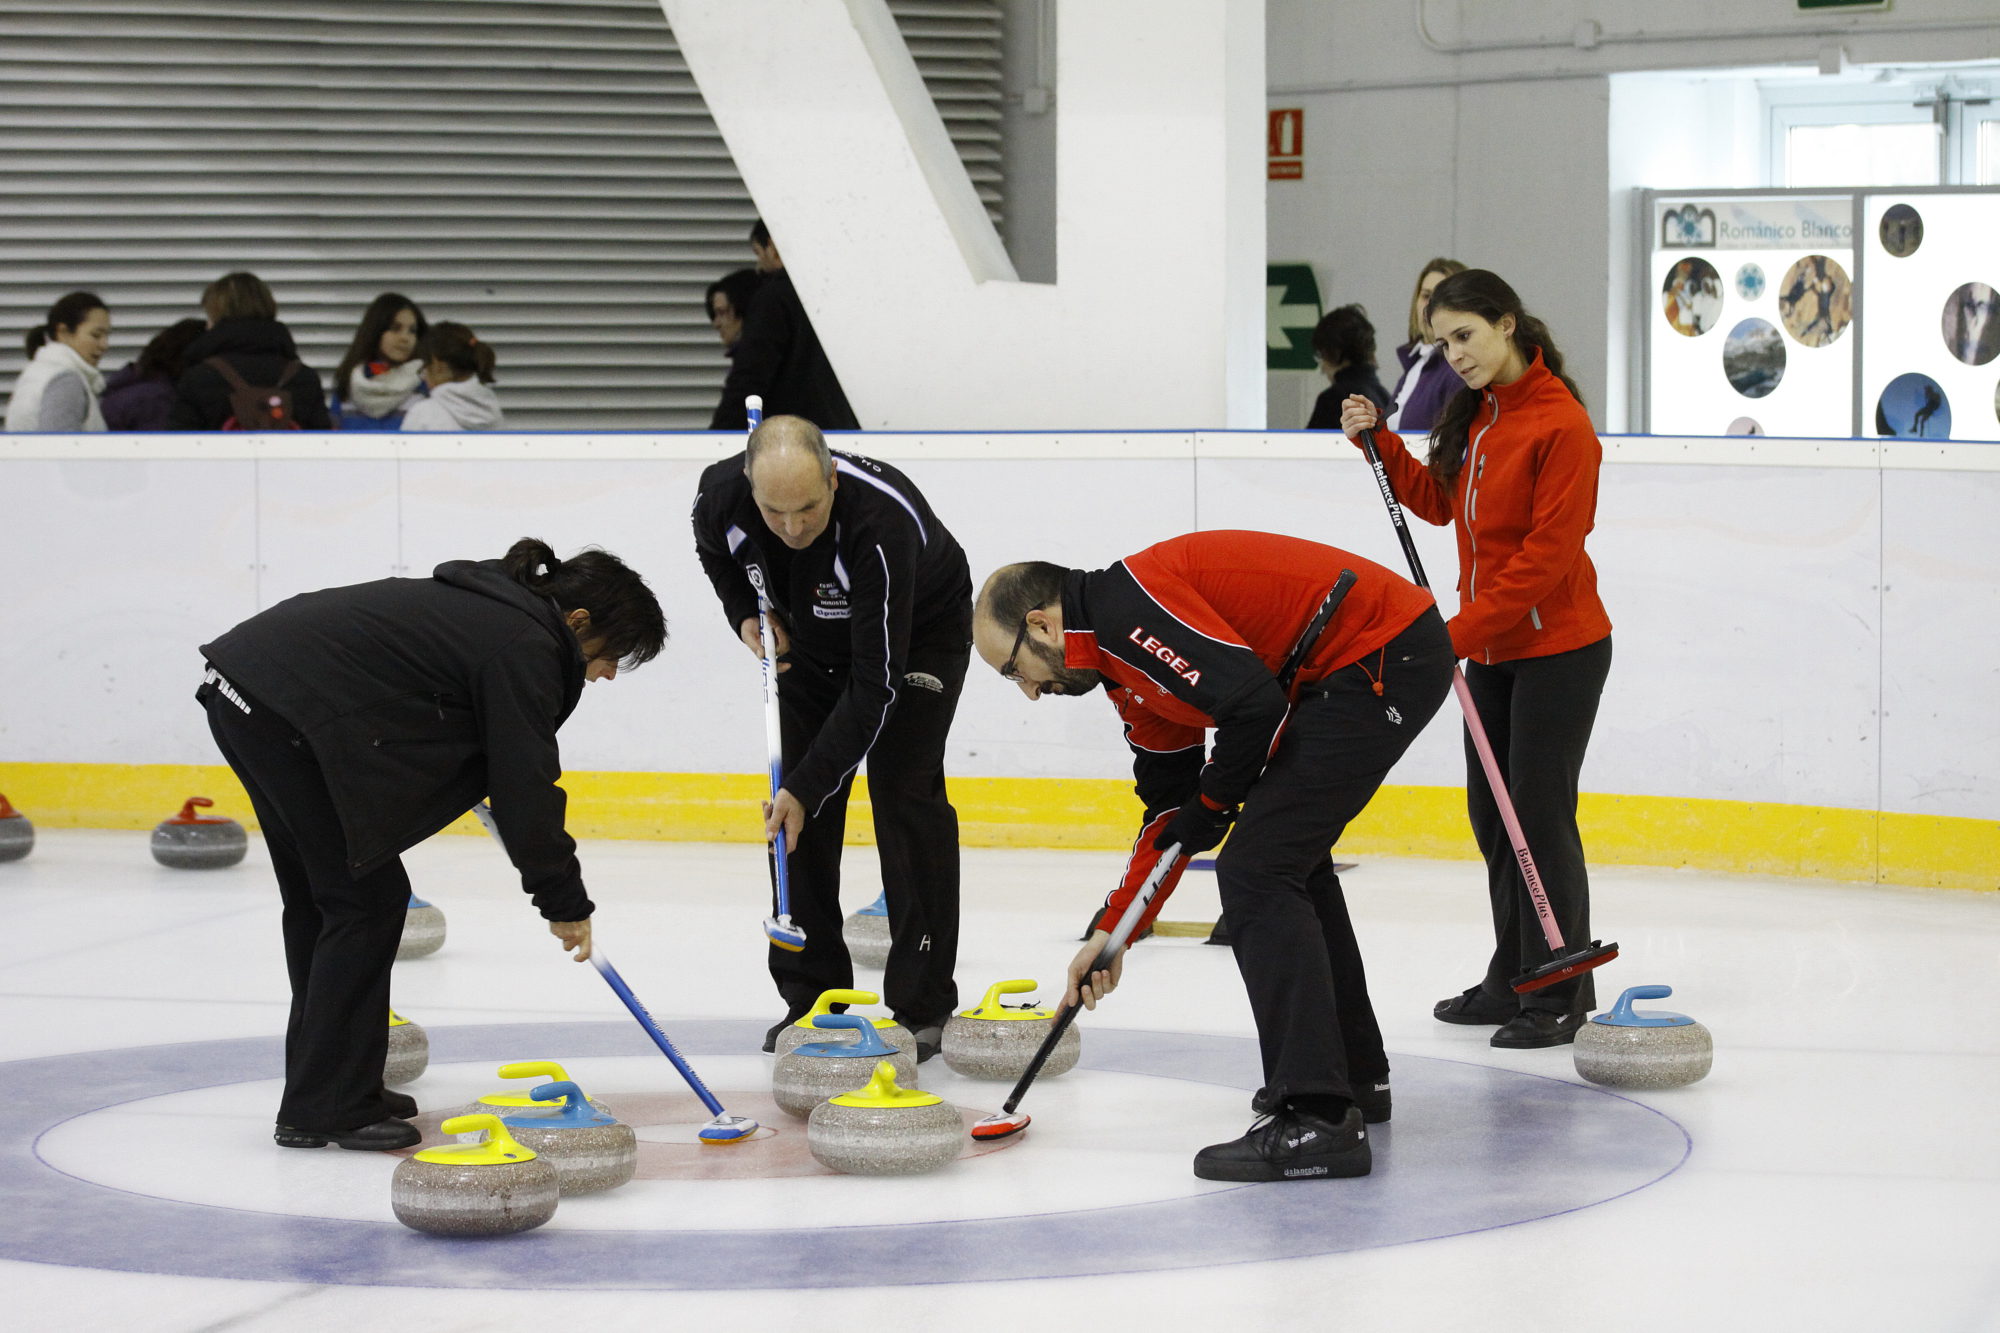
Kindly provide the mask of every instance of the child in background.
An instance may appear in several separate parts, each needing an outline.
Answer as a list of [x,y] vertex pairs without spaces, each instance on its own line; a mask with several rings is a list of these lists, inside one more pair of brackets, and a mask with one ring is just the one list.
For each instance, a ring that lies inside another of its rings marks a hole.
[[203,319],[187,317],[155,335],[135,360],[109,377],[99,404],[108,429],[115,431],[165,431],[175,398],[175,385],[185,368],[184,357],[187,348],[208,329]]
[[374,299],[364,312],[353,341],[337,369],[334,380],[334,420],[337,428],[347,430],[395,430],[402,426],[404,415],[423,396],[422,363],[415,355],[419,343],[428,331],[428,324],[417,304],[397,292],[384,292]]
[[495,355],[492,348],[478,339],[466,325],[446,321],[433,325],[417,351],[423,366],[423,379],[430,389],[429,396],[411,408],[404,418],[402,428],[407,431],[468,431],[500,429],[504,419],[496,396],[489,386],[494,382]]

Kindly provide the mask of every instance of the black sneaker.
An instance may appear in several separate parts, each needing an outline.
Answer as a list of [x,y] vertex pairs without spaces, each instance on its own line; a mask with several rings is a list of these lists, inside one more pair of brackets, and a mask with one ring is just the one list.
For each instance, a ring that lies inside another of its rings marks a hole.
[[391,1151],[413,1146],[421,1142],[422,1134],[417,1128],[400,1119],[391,1118],[351,1129],[332,1131],[314,1131],[279,1125],[274,1132],[274,1140],[278,1145],[293,1148],[322,1148],[330,1143],[343,1149],[385,1151]]
[[1365,1176],[1372,1170],[1372,1158],[1361,1109],[1353,1105],[1339,1124],[1289,1106],[1259,1120],[1239,1139],[1205,1148],[1195,1156],[1194,1174],[1201,1179],[1242,1182],[1270,1182],[1299,1179]]
[[1364,1122],[1368,1124],[1386,1123],[1391,1119],[1392,1105],[1391,1086],[1385,1077],[1378,1080],[1365,1079],[1353,1080],[1351,1087],[1352,1100],[1361,1111]]
[[1520,1049],[1542,1048],[1572,1043],[1586,1016],[1580,1013],[1566,1013],[1543,1009],[1524,1009],[1515,1017],[1500,1027],[1492,1036],[1489,1044],[1494,1047]]
[[1474,986],[1456,996],[1437,1002],[1433,1010],[1434,1017],[1442,1022],[1464,1025],[1487,1025],[1496,1026],[1506,1024],[1521,1012],[1518,998],[1510,994],[1501,998],[1491,995],[1480,986]]

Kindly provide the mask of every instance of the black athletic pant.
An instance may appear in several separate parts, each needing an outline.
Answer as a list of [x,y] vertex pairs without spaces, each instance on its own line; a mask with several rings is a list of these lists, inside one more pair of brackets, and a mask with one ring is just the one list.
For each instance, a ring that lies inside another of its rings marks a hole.
[[[1259,1111],[1275,1110],[1290,1095],[1351,1095],[1350,1079],[1386,1079],[1389,1065],[1367,987],[1364,967],[1330,851],[1449,693],[1453,655],[1443,621],[1432,608],[1377,653],[1306,688],[1284,730],[1276,753],[1249,795],[1216,864],[1222,907],[1258,1031],[1266,1084],[1252,1104]],[[1375,695],[1371,677],[1381,679],[1383,694]]]
[[317,760],[296,730],[247,694],[249,716],[210,684],[200,691],[217,745],[251,798],[277,878],[283,904],[282,931],[292,995],[285,1050],[285,1086],[276,1119],[281,1126],[323,1132],[356,1128],[388,1117],[382,1077],[387,1053],[391,971],[410,897],[410,882],[399,859],[357,878],[349,871],[345,836]]
[[[960,881],[958,816],[947,795],[943,768],[945,746],[970,658],[969,643],[911,646],[897,702],[865,761],[892,942],[885,969],[884,1000],[899,1022],[912,1029],[945,1022],[959,1004],[954,977],[959,929]],[[840,877],[851,774],[817,812],[808,808],[797,846],[788,859],[791,916],[808,936],[803,952],[769,949],[769,966],[778,990],[794,1017],[811,1007],[822,991],[853,986],[852,964],[843,938]],[[818,664],[795,648],[778,678],[785,770],[802,757],[835,705],[847,681],[846,668]]]
[[[1576,815],[1580,772],[1613,653],[1608,637],[1569,652],[1487,665],[1469,662],[1464,672],[1565,944],[1574,949],[1590,942],[1588,876]],[[1512,999],[1511,979],[1552,958],[1490,786],[1468,730],[1465,736],[1469,817],[1487,866],[1497,945],[1481,987],[1491,998]],[[1594,971],[1518,997],[1521,1007],[1584,1013],[1595,1007]]]

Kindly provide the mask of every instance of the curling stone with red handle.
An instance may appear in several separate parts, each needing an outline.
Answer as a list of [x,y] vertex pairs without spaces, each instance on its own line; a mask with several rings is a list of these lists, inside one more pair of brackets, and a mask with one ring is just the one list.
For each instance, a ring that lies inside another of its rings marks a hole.
[[199,815],[197,807],[213,807],[213,800],[203,796],[194,796],[187,800],[179,813],[156,826],[151,837],[151,855],[161,865],[176,868],[199,869],[225,868],[242,862],[247,852],[247,835],[242,825],[232,819]]
[[4,794],[0,794],[0,863],[25,858],[33,848],[35,835],[32,823],[12,806]]

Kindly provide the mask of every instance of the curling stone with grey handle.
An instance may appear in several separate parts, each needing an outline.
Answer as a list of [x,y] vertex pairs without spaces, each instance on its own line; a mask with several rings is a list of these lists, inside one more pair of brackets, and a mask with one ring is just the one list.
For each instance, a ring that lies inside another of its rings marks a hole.
[[854,966],[876,969],[885,968],[891,945],[890,926],[885,892],[872,903],[845,918],[841,933]]
[[34,846],[35,835],[32,823],[12,806],[4,794],[0,794],[0,862],[18,860],[28,855]]
[[[796,1021],[779,1031],[774,1052],[781,1056],[811,1041],[822,1044],[852,1041],[851,1028],[821,1029],[814,1024],[818,1017],[832,1013],[832,1004],[875,1004],[880,1002],[880,995],[872,990],[836,989],[822,992],[810,1010]],[[878,1036],[895,1050],[914,1056],[917,1050],[914,1034],[890,1018],[875,1018],[870,1020]]]
[[428,1038],[421,1026],[400,1016],[392,1008],[389,1012],[389,1041],[383,1076],[384,1083],[391,1085],[404,1084],[416,1080],[428,1067]]
[[412,894],[407,905],[403,928],[395,956],[397,961],[428,956],[437,952],[444,944],[446,929],[445,916],[440,909]]
[[487,1114],[455,1117],[439,1126],[446,1135],[485,1131],[484,1141],[448,1145],[424,1150],[398,1164],[392,1180],[392,1210],[399,1221],[416,1230],[446,1237],[479,1237],[512,1234],[536,1228],[553,1218],[561,1193],[556,1167],[516,1141],[498,1118]]
[[610,1189],[631,1180],[636,1170],[638,1147],[634,1129],[593,1108],[574,1082],[558,1081],[535,1087],[531,1095],[547,1109],[503,1116],[503,1122],[516,1140],[551,1163],[557,1171],[563,1196]]
[[1610,1009],[1577,1028],[1572,1054],[1578,1075],[1592,1082],[1621,1089],[1652,1090],[1686,1086],[1708,1075],[1712,1064],[1712,1037],[1703,1025],[1684,1015],[1660,1011],[1634,1011],[1633,1000],[1665,998],[1673,993],[1666,984],[1628,987]]
[[[1000,1002],[1000,995],[1032,993],[1039,988],[1036,981],[1023,979],[999,982],[988,988],[980,1005],[952,1017],[943,1031],[941,1054],[952,1071],[971,1078],[1013,1081],[1020,1078],[1050,1030],[1056,1014],[1029,1006],[1007,1007]],[[1075,1067],[1080,1055],[1080,1034],[1072,1023],[1062,1034],[1037,1077],[1050,1079]]]
[[163,866],[187,869],[212,869],[233,866],[243,861],[247,852],[247,835],[243,827],[233,819],[203,816],[197,813],[197,807],[213,807],[213,800],[203,796],[193,796],[186,801],[179,813],[155,826],[151,839],[151,854]]
[[899,1081],[912,1087],[917,1085],[917,1064],[913,1055],[893,1049],[880,1038],[870,1021],[860,1015],[830,1014],[816,1017],[817,1026],[831,1034],[846,1029],[857,1034],[844,1040],[804,1044],[779,1057],[773,1071],[773,1098],[787,1114],[804,1119],[823,1100],[865,1086],[876,1063],[890,1063]]
[[[483,1095],[474,1102],[452,1111],[452,1115],[490,1113],[504,1117],[525,1111],[547,1110],[546,1104],[538,1102],[530,1093],[533,1087],[540,1083],[572,1081],[564,1066],[554,1061],[524,1061],[509,1063],[498,1068],[497,1076],[508,1079],[533,1079],[535,1083],[522,1086],[517,1090],[502,1090]],[[589,1105],[602,1114],[612,1114],[609,1108],[595,1098],[588,1098]]]
[[836,1096],[813,1108],[808,1120],[808,1147],[815,1159],[833,1170],[856,1175],[906,1175],[933,1171],[957,1158],[966,1141],[963,1121],[956,1108],[933,1094],[899,1088],[893,1067],[885,1060],[877,1064],[867,1085],[853,1092]]

